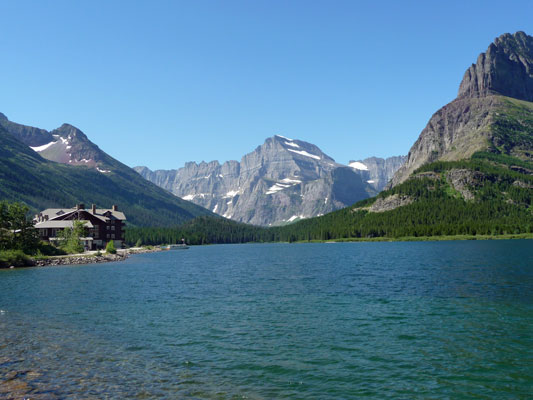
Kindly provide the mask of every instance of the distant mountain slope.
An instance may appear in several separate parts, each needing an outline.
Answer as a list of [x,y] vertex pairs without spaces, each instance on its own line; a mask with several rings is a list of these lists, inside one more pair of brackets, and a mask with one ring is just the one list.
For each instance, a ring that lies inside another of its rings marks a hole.
[[[209,211],[189,202],[181,200],[140,177],[135,171],[101,152],[108,172],[103,173],[90,167],[64,165],[43,159],[39,154],[10,134],[0,124],[0,199],[25,202],[35,211],[51,207],[71,207],[78,203],[95,204],[99,207],[109,207],[115,203],[125,212],[130,224],[141,226],[172,226],[202,215],[212,215]],[[35,145],[41,134],[45,141],[46,131],[41,132],[35,128],[29,128],[25,131],[31,136],[36,135],[31,139]]]
[[363,180],[362,176],[357,170],[337,163],[313,144],[277,135],[266,140],[263,144],[242,158],[240,163],[236,161],[229,161],[221,165],[218,161],[197,164],[192,162],[177,170],[165,170],[151,171],[145,167],[135,167],[135,170],[148,180],[184,199],[189,200],[225,217],[238,221],[258,225],[277,225],[323,214],[347,206],[376,193],[374,187]]
[[355,161],[351,160],[348,165],[357,171],[362,176],[363,180],[370,184],[375,189],[376,193],[382,191],[392,178],[398,169],[404,164],[407,159],[407,156],[396,156],[394,157],[390,157],[385,159],[376,157],[372,157],[362,160]]
[[407,161],[394,176],[392,184],[396,185],[406,180],[413,171],[425,164],[439,160],[448,161],[466,159],[479,151],[488,151],[516,156],[522,159],[533,159],[531,130],[533,123],[531,115],[533,96],[533,37],[527,35],[523,32],[499,36],[466,72],[460,85],[457,99],[446,105],[435,113],[409,152]]
[[[406,162],[395,175],[391,187],[375,197],[363,200],[349,207],[290,225],[261,230],[206,218],[195,220],[184,227],[182,233],[203,241],[247,240],[266,241],[326,240],[352,238],[390,238],[459,235],[520,235],[533,237],[533,102],[529,101],[533,99],[533,38],[519,32],[500,36],[466,73],[460,88],[458,98],[435,113],[410,151]],[[363,162],[353,162],[351,167],[364,171],[370,168]]]
[[533,163],[522,162],[516,158],[488,153],[476,153],[473,159],[450,162],[437,162],[425,165],[414,173],[409,179],[389,190],[384,191],[374,198],[365,200],[350,207],[288,227],[281,233],[286,237],[294,237],[294,240],[306,240],[307,237],[326,240],[330,239],[388,237],[459,235],[493,235],[533,233]]
[[446,236],[464,236],[533,235],[533,162],[525,162],[512,157],[487,153],[476,153],[472,159],[452,162],[436,162],[424,166],[403,183],[383,192],[373,198],[364,200],[352,206],[319,217],[303,220],[286,226],[266,228],[252,226],[222,219],[206,217],[197,218],[175,229],[129,229],[126,238],[130,244],[142,239],[144,243],[178,242],[183,237],[193,244],[214,243],[232,243],[272,241],[293,241],[391,238]]
[[106,173],[115,160],[101,150],[96,144],[92,143],[82,131],[69,124],[64,124],[60,127],[54,130],[49,132],[45,130],[16,123],[8,120],[5,115],[0,113],[0,125],[9,133],[40,154],[43,158],[60,163],[72,165],[81,165],[96,169],[101,172]]

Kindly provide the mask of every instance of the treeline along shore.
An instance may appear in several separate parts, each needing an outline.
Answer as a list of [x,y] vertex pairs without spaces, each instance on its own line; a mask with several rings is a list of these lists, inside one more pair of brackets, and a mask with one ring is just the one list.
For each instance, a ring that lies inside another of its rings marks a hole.
[[[263,227],[240,223],[216,216],[201,216],[175,227],[148,227],[132,226],[126,227],[124,240],[127,246],[152,245],[181,243],[183,237],[191,245],[235,243],[339,241],[492,239],[497,238],[533,238],[533,162],[502,154],[480,152],[474,154],[470,159],[458,161],[439,161],[425,165],[417,170],[404,182],[382,192],[378,196],[358,202],[352,206],[319,217],[307,219],[283,226]],[[66,229],[58,247],[40,240],[28,217],[28,207],[19,203],[0,202],[0,267],[32,264],[33,260],[63,255],[79,253],[83,227],[74,225],[71,231]],[[92,258],[90,262],[102,262],[109,258]],[[116,250],[112,247],[105,250],[109,254],[115,254]],[[44,264],[64,261],[43,261]],[[81,257],[78,262],[89,262]],[[69,263],[78,263],[75,258]]]
[[278,227],[258,227],[216,217],[200,217],[174,228],[140,227],[128,227],[125,236],[126,242],[131,244],[140,241],[144,244],[179,243],[183,237],[191,244],[242,243],[253,242],[294,242],[344,240],[382,240],[451,239],[524,238],[533,237],[533,163],[504,155],[480,152],[475,154],[471,159],[451,162],[436,162],[421,167],[405,182],[381,193],[376,197],[358,202],[352,206],[321,216]]

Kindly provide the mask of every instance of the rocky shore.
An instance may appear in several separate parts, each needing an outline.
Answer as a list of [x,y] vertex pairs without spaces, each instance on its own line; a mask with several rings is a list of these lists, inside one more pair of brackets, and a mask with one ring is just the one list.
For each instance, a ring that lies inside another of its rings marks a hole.
[[43,266],[74,265],[91,264],[109,262],[123,261],[133,254],[138,254],[162,251],[157,247],[153,248],[133,248],[122,250],[118,250],[116,254],[107,254],[103,253],[98,256],[98,253],[86,254],[81,254],[66,256],[60,256],[38,259],[34,259],[32,266],[42,267]]
[[77,256],[57,257],[53,257],[44,259],[40,259],[34,260],[34,266],[52,266],[63,265],[86,264],[100,263],[104,262],[121,261],[125,260],[129,255],[125,253],[123,254],[107,254],[99,256],[95,255],[83,256],[85,255]]

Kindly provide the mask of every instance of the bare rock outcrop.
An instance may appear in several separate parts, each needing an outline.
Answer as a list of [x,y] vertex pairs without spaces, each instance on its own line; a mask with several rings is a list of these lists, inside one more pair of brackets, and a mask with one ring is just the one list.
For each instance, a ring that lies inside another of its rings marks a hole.
[[467,169],[452,169],[446,173],[446,177],[447,181],[453,189],[457,190],[462,195],[465,200],[473,200],[475,196],[474,195],[471,190],[477,187],[481,186],[485,178],[484,174],[478,171],[474,171]]
[[533,37],[526,35],[523,31],[512,34],[504,34],[497,38],[489,47],[487,51],[479,56],[477,62],[466,71],[460,86],[457,98],[436,112],[409,151],[406,163],[398,170],[388,187],[392,187],[405,181],[419,166],[439,160],[450,161],[469,158],[475,152],[489,149],[493,146],[499,146],[502,139],[496,136],[493,128],[495,121],[506,105],[504,96],[533,102]]
[[390,211],[402,206],[404,206],[412,203],[414,200],[411,196],[396,194],[382,198],[378,198],[368,209],[368,211],[377,213],[381,212]]
[[357,201],[376,194],[375,190],[356,169],[337,163],[313,144],[277,135],[268,139],[253,151],[243,156],[241,161],[229,161],[221,164],[217,161],[196,163],[190,162],[180,169],[152,171],[145,167],[135,167],[135,170],[145,178],[185,200],[191,201],[227,218],[242,222],[264,226],[281,224],[324,214],[351,205]]
[[468,158],[474,153],[488,148],[490,144],[491,126],[494,111],[503,105],[499,96],[489,96],[482,98],[475,98],[457,99],[442,108],[434,114],[410,150],[406,162],[397,172],[392,180],[392,187],[406,180],[415,170],[423,165],[439,160],[450,161]]
[[512,34],[506,33],[495,39],[486,52],[479,55],[476,64],[472,64],[465,73],[458,92],[458,98],[482,97],[495,94],[506,96],[528,101],[533,101],[533,37],[529,36],[523,32]]

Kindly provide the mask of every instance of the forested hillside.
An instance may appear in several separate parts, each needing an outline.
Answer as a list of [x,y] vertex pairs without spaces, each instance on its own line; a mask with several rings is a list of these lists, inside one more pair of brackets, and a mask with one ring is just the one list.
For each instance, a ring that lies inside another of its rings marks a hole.
[[469,160],[450,162],[436,162],[422,167],[407,181],[370,199],[359,202],[352,206],[323,216],[302,221],[282,227],[266,228],[255,227],[214,218],[200,218],[178,228],[168,229],[128,229],[126,240],[132,244],[140,238],[145,244],[176,243],[183,237],[192,244],[215,243],[241,243],[248,242],[328,240],[345,239],[420,237],[450,235],[493,235],[533,233],[533,163],[508,156],[489,153],[477,153]]
[[110,207],[115,203],[124,211],[130,224],[141,226],[174,226],[201,215],[212,215],[209,211],[176,197],[142,178],[133,170],[115,160],[111,159],[113,170],[106,174],[84,166],[71,166],[48,161],[0,127],[0,199],[24,202],[34,212],[50,207],[72,207],[77,203],[95,204],[99,207]]

